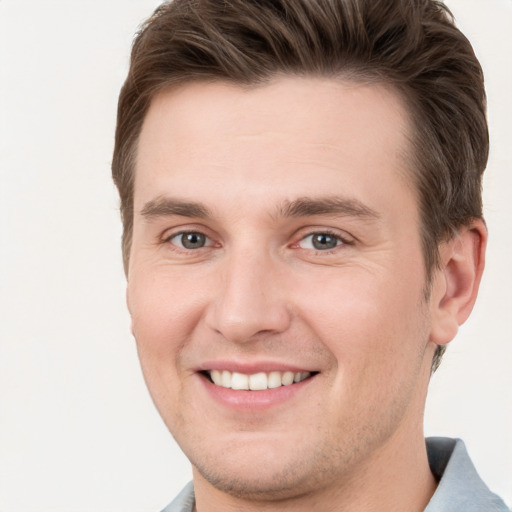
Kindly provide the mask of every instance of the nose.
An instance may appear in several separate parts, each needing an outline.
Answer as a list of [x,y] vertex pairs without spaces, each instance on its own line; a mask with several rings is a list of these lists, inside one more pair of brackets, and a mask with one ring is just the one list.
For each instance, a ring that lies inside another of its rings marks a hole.
[[227,340],[240,343],[251,341],[261,335],[266,335],[282,333],[289,327],[291,319],[291,313],[287,299],[283,273],[278,262],[272,260],[271,255],[259,255],[242,251],[242,253],[232,255],[224,261],[219,273],[220,286],[214,293],[206,315],[206,321],[210,328],[221,334]]

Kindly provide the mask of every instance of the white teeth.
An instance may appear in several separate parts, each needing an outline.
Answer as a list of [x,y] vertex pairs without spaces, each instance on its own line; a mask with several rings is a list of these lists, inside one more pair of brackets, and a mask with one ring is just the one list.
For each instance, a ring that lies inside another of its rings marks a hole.
[[312,375],[310,372],[293,372],[289,371],[283,372],[275,371],[267,373],[261,372],[252,375],[248,375],[236,372],[230,372],[226,370],[221,371],[217,370],[212,370],[208,372],[214,384],[226,388],[230,388],[236,390],[253,390],[255,391],[276,388],[282,386],[286,386],[303,381]]
[[237,390],[248,390],[249,388],[249,376],[241,373],[234,372],[232,375],[231,382],[231,388]]
[[268,376],[268,388],[271,389],[279,387],[282,385],[282,379],[281,372],[275,371],[274,372],[270,372]]
[[215,384],[220,386],[222,382],[222,375],[220,371],[216,370],[212,370],[210,373],[210,376],[212,380]]
[[249,389],[254,390],[262,390],[267,389],[268,385],[268,379],[266,374],[262,372],[261,373],[255,374],[249,376]]
[[294,378],[294,373],[290,371],[288,371],[284,373],[282,377],[282,383],[284,386],[293,384]]
[[223,387],[231,387],[231,373],[227,371],[223,371],[221,377],[221,381],[220,385]]

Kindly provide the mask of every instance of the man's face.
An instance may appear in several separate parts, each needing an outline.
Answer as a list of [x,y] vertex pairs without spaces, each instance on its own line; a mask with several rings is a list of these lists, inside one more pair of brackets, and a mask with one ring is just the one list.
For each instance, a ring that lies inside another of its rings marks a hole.
[[380,458],[421,433],[422,410],[434,347],[429,341],[429,303],[424,299],[425,273],[421,249],[417,199],[409,181],[406,161],[408,118],[398,97],[384,87],[317,79],[283,78],[251,91],[227,84],[190,84],[155,97],[143,125],[136,164],[134,229],[128,280],[128,302],[142,367],[151,395],[166,424],[194,466],[195,475],[223,490],[247,496],[276,497],[325,487],[368,470]]

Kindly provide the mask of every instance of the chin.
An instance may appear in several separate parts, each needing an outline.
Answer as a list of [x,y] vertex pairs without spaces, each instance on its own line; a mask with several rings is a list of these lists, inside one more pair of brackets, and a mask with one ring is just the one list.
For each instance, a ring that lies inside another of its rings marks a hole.
[[254,501],[277,501],[296,498],[312,493],[320,488],[328,486],[335,481],[340,469],[339,464],[341,458],[338,452],[334,458],[332,452],[311,447],[301,450],[300,445],[306,448],[307,444],[294,442],[288,443],[268,438],[266,443],[258,442],[243,444],[232,443],[229,448],[224,447],[220,452],[187,453],[196,474],[218,490],[238,498]]
[[214,467],[194,466],[201,476],[215,488],[234,497],[254,501],[275,501],[293,498],[306,494],[315,487],[309,476],[296,467],[283,467],[270,469],[262,462],[254,464],[252,468],[245,468],[241,471],[239,467]]

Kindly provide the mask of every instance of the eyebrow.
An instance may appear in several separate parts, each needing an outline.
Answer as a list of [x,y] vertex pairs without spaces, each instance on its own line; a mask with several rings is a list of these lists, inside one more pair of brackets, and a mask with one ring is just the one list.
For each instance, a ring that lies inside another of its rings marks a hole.
[[347,216],[365,219],[377,219],[381,216],[374,210],[358,200],[353,198],[347,198],[334,196],[319,198],[312,198],[306,197],[298,198],[292,201],[286,201],[278,211],[278,215],[282,217],[303,217],[319,215],[328,215]]
[[[303,197],[290,201],[285,201],[277,210],[277,218],[294,218],[321,215],[347,216],[365,219],[377,219],[381,216],[374,210],[356,199],[333,196],[316,198]],[[145,203],[140,215],[149,220],[159,217],[172,216],[192,217],[204,219],[213,217],[211,211],[201,203],[190,201],[184,201],[170,197],[159,197]]]
[[149,201],[145,204],[140,213],[145,218],[149,220],[153,218],[176,215],[177,216],[204,218],[211,217],[211,212],[203,205],[199,203],[191,201],[184,201],[168,197],[159,197]]

